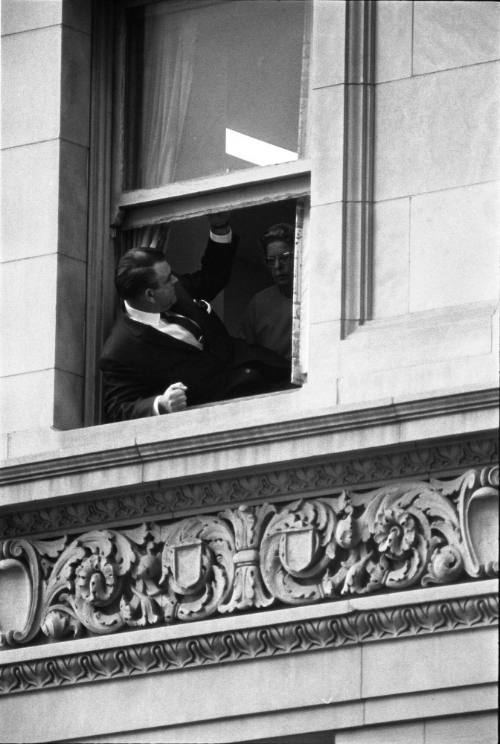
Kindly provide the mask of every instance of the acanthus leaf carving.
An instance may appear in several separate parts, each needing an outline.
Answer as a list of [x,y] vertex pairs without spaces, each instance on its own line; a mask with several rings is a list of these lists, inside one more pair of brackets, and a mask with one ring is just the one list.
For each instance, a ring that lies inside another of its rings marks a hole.
[[221,517],[230,524],[234,532],[235,540],[235,552],[233,558],[235,566],[235,575],[231,595],[219,608],[220,612],[226,613],[253,607],[260,608],[269,606],[274,600],[263,581],[259,567],[259,547],[264,529],[266,525],[276,512],[276,508],[268,503],[253,508],[243,505],[233,510],[225,510],[221,513]]
[[[125,609],[135,597],[148,596],[148,571],[152,572],[155,559],[154,550],[154,538],[145,524],[138,528],[120,532],[112,530],[93,531],[86,533],[75,540],[63,551],[55,563],[44,592],[44,618],[41,629],[50,637],[70,634],[75,636],[81,632],[82,626],[92,633],[100,634],[115,632],[122,629],[127,624],[134,625],[131,611]],[[153,614],[149,613],[149,622],[153,622]]]
[[479,578],[494,575],[499,569],[493,558],[492,509],[498,507],[498,469],[488,468],[468,471],[454,481],[403,481],[362,492],[343,491],[339,494],[281,504],[246,504],[214,514],[190,516],[164,524],[144,523],[132,528],[95,530],[80,535],[67,544],[66,537],[49,540],[5,540],[1,555],[22,561],[30,578],[32,592],[29,615],[24,627],[3,633],[7,644],[28,643],[40,632],[54,640],[89,634],[107,634],[130,628],[144,628],[159,624],[199,620],[223,614],[286,605],[312,604],[323,600],[449,583],[468,577]]

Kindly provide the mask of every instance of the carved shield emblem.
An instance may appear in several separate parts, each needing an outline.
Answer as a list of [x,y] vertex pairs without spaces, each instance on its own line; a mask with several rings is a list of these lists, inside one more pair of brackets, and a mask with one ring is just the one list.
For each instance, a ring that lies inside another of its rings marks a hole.
[[173,554],[173,576],[175,581],[182,590],[187,591],[195,587],[201,578],[202,570],[202,545],[201,541],[195,541],[191,543],[173,546],[172,550]]
[[286,531],[283,535],[280,542],[280,556],[282,564],[289,573],[293,574],[297,574],[306,570],[310,565],[314,557],[316,546],[316,537],[314,527]]

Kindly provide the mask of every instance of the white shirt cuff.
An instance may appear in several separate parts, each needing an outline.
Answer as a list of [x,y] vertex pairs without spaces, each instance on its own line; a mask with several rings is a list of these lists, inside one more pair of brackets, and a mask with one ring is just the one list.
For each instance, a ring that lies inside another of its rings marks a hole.
[[224,244],[229,244],[232,240],[232,231],[230,227],[229,230],[226,234],[220,235],[215,233],[210,230],[210,239],[214,242]]
[[161,415],[159,409],[159,398],[162,396],[156,396],[153,403],[153,409],[154,415]]

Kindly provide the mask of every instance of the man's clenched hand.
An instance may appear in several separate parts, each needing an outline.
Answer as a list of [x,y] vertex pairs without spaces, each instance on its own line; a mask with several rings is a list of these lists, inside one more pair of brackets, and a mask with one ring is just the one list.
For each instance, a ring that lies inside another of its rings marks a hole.
[[188,388],[181,382],[177,382],[170,385],[158,399],[158,410],[162,413],[170,413],[184,410],[187,406],[186,392]]

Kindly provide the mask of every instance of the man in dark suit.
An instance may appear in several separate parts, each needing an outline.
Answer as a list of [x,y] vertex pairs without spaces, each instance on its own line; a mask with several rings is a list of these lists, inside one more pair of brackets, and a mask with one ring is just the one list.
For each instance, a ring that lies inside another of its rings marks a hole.
[[116,421],[180,411],[188,406],[270,390],[288,382],[290,378],[290,364],[270,350],[231,337],[206,300],[212,300],[228,281],[235,248],[229,226],[211,219],[212,229],[200,271],[187,275],[175,277],[162,252],[150,249],[134,249],[127,251],[118,264],[115,282],[124,307],[103,349],[100,364],[104,379],[104,407],[108,420]]

